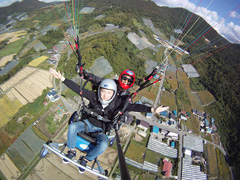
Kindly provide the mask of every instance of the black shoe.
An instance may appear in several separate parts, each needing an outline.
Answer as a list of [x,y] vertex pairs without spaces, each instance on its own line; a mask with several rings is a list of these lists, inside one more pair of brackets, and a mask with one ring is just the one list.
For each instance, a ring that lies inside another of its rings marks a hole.
[[[80,160],[80,165],[84,166],[85,167],[86,167],[87,161],[87,159],[86,161],[83,155],[79,160]],[[85,169],[79,167],[79,173],[81,174],[85,172]]]
[[[76,157],[76,151],[74,150],[69,150],[67,155],[66,156],[67,158],[72,159],[75,157]],[[68,160],[64,158],[62,162],[65,164],[68,164],[70,162]]]

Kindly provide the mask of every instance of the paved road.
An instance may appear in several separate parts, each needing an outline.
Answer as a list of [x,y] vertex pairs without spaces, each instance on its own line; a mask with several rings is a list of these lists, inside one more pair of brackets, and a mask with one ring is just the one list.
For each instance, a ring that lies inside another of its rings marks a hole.
[[[160,82],[160,84],[157,96],[156,97],[154,105],[154,107],[155,109],[158,103],[160,104],[160,100],[162,87],[165,77],[165,74],[167,67],[168,66],[165,66],[163,72],[164,70],[163,74],[162,79]],[[164,52],[166,58],[166,55],[167,47],[165,51]],[[166,60],[166,64],[168,64],[168,57]]]

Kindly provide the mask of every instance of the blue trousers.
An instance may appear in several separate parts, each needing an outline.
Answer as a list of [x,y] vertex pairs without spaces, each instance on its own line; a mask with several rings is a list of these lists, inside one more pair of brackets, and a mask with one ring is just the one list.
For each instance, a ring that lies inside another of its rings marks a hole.
[[[89,152],[85,158],[90,161],[92,161],[93,160],[104,152],[108,146],[108,141],[107,136],[103,133],[99,133],[95,136],[97,144],[95,148],[91,151]],[[82,121],[78,121],[70,124],[68,130],[67,143],[67,147],[70,149],[74,149],[77,141],[77,133],[86,131],[85,130],[85,125]],[[83,120],[86,124],[87,125],[86,127],[88,132],[96,132],[103,131],[103,129],[95,126],[90,123],[86,118],[85,120]]]

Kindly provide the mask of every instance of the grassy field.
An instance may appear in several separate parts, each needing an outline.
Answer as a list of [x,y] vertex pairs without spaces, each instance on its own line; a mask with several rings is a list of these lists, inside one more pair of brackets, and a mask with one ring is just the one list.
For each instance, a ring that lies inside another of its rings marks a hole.
[[174,110],[176,109],[175,96],[173,93],[170,93],[166,91],[163,91],[161,97],[161,104],[166,105],[164,106],[169,106],[170,109],[174,109]]
[[143,96],[153,101],[154,103],[156,98],[156,97],[159,87],[159,82],[154,85],[148,87],[140,91],[139,92],[135,98],[134,97],[134,102],[135,102],[141,99],[142,95]]
[[2,110],[0,108],[0,118],[1,116],[0,124],[0,128],[4,126],[4,125],[8,123],[8,118]]
[[198,94],[198,95],[201,100],[201,102],[205,105],[206,105],[215,101],[216,101],[215,97],[208,91],[201,91],[196,93]]
[[45,56],[42,56],[40,57],[35,59],[28,64],[30,66],[36,67],[50,57]]
[[185,89],[192,91],[191,90],[189,80],[186,73],[181,71],[177,71],[177,76],[179,80],[183,83]]
[[148,149],[146,152],[145,159],[145,161],[149,162],[153,164],[158,165],[160,160],[162,156],[162,155],[158,153]]
[[190,86],[193,91],[201,91],[205,90],[205,87],[200,83],[199,78],[190,78]]
[[209,133],[205,134],[206,133],[201,132],[201,136],[202,138],[207,140],[211,142],[213,142],[210,134]]
[[142,164],[143,164],[144,160],[143,157],[146,151],[146,147],[138,144],[138,143],[135,142],[137,141],[131,141],[131,142],[128,148],[126,154],[125,152],[125,156],[133,160]]
[[168,83],[174,91],[178,88],[178,83],[176,77],[176,75],[174,74],[172,75],[168,78],[166,79]]
[[0,57],[1,57],[12,54],[17,54],[18,52],[22,47],[26,39],[27,38],[23,38],[21,39],[16,41],[9,44],[0,51]]
[[176,91],[176,97],[178,108],[182,109],[183,108],[182,106],[186,104],[186,105],[190,105],[191,104],[190,101],[188,94],[188,92],[185,88],[183,84],[184,83],[179,82],[179,86],[177,90]]
[[212,135],[214,143],[220,145],[221,140],[219,135],[218,134],[214,134]]
[[209,171],[209,175],[211,178],[218,177],[218,173],[217,160],[215,148],[214,149],[213,145],[208,143],[207,146],[207,159]]
[[196,109],[198,111],[204,112],[204,109],[202,108],[202,104],[196,93],[192,93],[191,91],[187,91],[188,98],[189,98],[192,109]]
[[18,109],[22,107],[23,105],[19,100],[15,99],[13,102],[13,103]]
[[0,99],[0,107],[4,112],[7,116],[9,118],[13,117],[14,114],[17,113],[18,109],[10,99],[5,95],[1,98]]
[[219,180],[228,180],[232,179],[231,176],[231,174],[228,164],[226,163],[224,155],[217,149],[216,148],[217,160],[219,171]]

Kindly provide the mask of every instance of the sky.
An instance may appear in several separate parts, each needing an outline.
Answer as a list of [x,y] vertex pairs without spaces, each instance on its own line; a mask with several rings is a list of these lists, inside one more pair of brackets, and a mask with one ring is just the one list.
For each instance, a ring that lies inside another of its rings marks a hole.
[[[181,7],[187,9],[192,12],[194,12],[198,15],[205,19],[216,31],[231,42],[240,44],[240,0],[151,0],[153,1],[159,6],[177,7]],[[196,22],[196,26],[197,24],[199,22]],[[184,27],[184,24],[181,26]]]
[[[194,12],[203,18],[220,34],[231,42],[240,44],[240,0],[151,0],[153,1],[159,6],[177,7],[181,7],[187,9],[192,12]],[[0,7],[5,6],[7,6],[17,1],[22,1],[20,0],[0,0]],[[55,0],[41,0],[39,1],[48,2],[53,1]],[[184,24],[181,26],[184,27]]]

